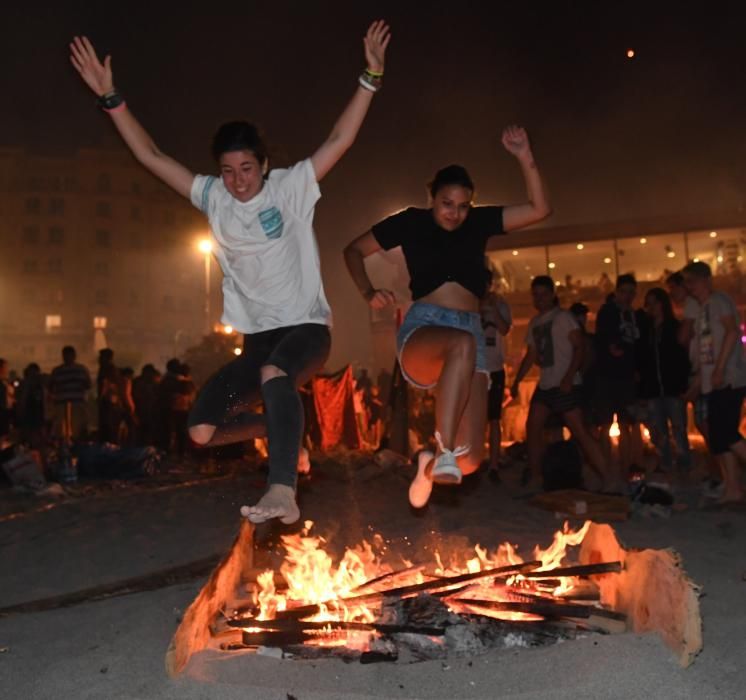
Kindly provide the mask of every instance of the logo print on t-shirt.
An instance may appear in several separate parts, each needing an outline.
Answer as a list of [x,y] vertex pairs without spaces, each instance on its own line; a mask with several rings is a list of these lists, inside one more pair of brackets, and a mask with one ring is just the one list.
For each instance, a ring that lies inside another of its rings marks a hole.
[[276,239],[280,237],[283,231],[283,220],[280,211],[275,207],[271,207],[270,209],[259,212],[259,219],[263,230],[268,239]]
[[554,350],[552,332],[553,319],[534,327],[532,332],[537,356],[538,364],[541,369],[554,366]]

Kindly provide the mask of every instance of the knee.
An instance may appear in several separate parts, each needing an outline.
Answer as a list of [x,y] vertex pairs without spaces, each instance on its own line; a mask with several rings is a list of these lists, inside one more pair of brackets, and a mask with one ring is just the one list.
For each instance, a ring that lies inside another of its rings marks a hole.
[[198,445],[203,446],[208,444],[215,432],[215,426],[207,424],[198,424],[189,428],[189,435],[192,441]]
[[460,361],[467,362],[473,365],[476,359],[476,340],[472,334],[464,331],[457,331],[452,333],[448,343],[447,349],[448,357],[455,360]]
[[263,384],[271,379],[283,376],[287,376],[287,373],[276,366],[272,365],[263,365],[260,369],[261,383]]

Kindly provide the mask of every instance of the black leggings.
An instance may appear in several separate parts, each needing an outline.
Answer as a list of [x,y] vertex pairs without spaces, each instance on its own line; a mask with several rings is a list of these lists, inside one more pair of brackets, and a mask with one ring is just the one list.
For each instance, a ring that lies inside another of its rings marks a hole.
[[[325,325],[309,323],[270,330],[245,336],[243,353],[212,376],[200,391],[189,415],[189,427],[202,424],[215,425],[216,429],[207,446],[215,446],[238,442],[259,437],[268,437],[269,461],[270,465],[269,482],[295,486],[297,462],[303,431],[303,409],[297,390],[322,368],[329,354],[331,342],[329,329]],[[277,377],[261,383],[261,367],[272,365],[286,373],[287,377]],[[259,414],[252,411],[264,400],[264,414]]]

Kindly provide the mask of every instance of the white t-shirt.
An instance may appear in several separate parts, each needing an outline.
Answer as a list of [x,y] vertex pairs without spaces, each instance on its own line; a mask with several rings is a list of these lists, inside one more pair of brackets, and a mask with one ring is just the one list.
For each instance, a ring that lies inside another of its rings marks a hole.
[[[740,318],[734,302],[727,294],[715,291],[699,308],[699,312],[695,322],[695,335],[696,349],[701,379],[701,392],[706,395],[712,391],[712,374],[723,344],[725,332],[721,319],[728,316],[732,317],[737,326],[740,324]],[[739,329],[739,336],[725,364],[724,377],[724,386],[739,387],[746,386],[746,363]]]
[[504,300],[491,297],[483,300],[480,311],[486,344],[486,371],[493,372],[503,370],[505,361],[505,343],[503,335],[497,330],[496,319],[498,313],[508,324],[512,324],[512,317],[510,308]]
[[289,168],[272,170],[259,193],[243,204],[229,193],[219,177],[196,175],[191,190],[191,203],[207,215],[215,244],[214,254],[224,273],[223,285],[224,307],[222,322],[245,334],[305,323],[331,324],[331,312],[322,285],[319,255],[312,225],[315,204],[321,196],[311,161],[306,159]]
[[[577,322],[569,311],[559,308],[555,308],[531,319],[527,330],[526,343],[534,348],[536,352],[536,361],[540,369],[539,389],[558,388],[570,365],[573,355],[573,347],[569,339],[570,332],[579,328]],[[573,376],[573,384],[578,385],[583,382],[579,371]]]

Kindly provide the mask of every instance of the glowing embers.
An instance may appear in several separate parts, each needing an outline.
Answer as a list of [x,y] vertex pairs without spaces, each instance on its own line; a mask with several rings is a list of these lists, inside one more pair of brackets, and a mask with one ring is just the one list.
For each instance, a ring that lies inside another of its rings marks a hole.
[[459,653],[509,644],[511,638],[518,646],[530,646],[574,635],[576,629],[623,631],[624,617],[600,607],[598,589],[588,576],[621,572],[620,562],[605,562],[582,566],[567,564],[567,549],[581,543],[590,525],[589,521],[577,533],[565,526],[546,549],[535,548],[531,561],[525,561],[508,542],[501,545],[491,554],[479,545],[470,553],[455,554],[446,565],[436,551],[432,564],[414,566],[406,560],[398,570],[382,561],[385,548],[381,537],[347,550],[337,565],[323,548],[324,539],[308,535],[312,524],[308,521],[301,535],[282,537],[287,555],[279,571],[288,588],[279,589],[274,572],[259,574],[253,606],[240,609],[224,626],[241,630],[241,642],[224,645],[224,649],[272,647],[305,657],[325,654],[308,648],[344,649],[343,655],[382,654],[387,658],[398,656],[403,647],[419,658],[440,656],[449,651]]

